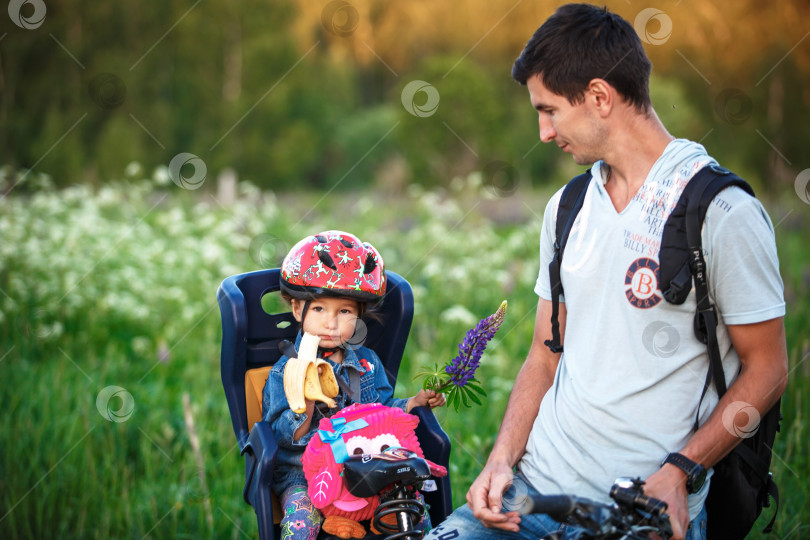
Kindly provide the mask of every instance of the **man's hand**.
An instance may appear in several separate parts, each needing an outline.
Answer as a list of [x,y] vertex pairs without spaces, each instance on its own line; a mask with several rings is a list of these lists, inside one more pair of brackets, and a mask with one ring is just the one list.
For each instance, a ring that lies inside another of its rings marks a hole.
[[513,473],[511,467],[502,463],[488,463],[473,483],[466,496],[467,502],[474,515],[484,526],[508,531],[519,532],[520,515],[516,512],[502,512],[502,498],[503,494],[513,481]]
[[414,407],[421,406],[426,406],[432,409],[436,407],[444,406],[447,403],[444,394],[438,394],[434,391],[430,390],[420,390],[417,394],[409,399],[407,403],[406,412],[410,412]]
[[686,476],[684,472],[672,464],[666,464],[646,479],[644,487],[645,494],[667,503],[668,507],[667,512],[670,517],[670,521],[673,532],[672,540],[683,540],[690,521],[687,501]]

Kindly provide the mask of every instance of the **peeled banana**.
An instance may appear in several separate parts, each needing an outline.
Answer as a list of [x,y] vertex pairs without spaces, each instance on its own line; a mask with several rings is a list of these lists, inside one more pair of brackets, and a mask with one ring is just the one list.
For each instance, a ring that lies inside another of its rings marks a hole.
[[340,389],[331,365],[325,360],[318,358],[315,363],[317,367],[320,386],[324,394],[329,397],[334,397],[338,395]]
[[288,403],[294,412],[299,413],[305,412],[307,399],[326,403],[330,407],[336,407],[336,403],[332,398],[338,395],[339,389],[334,373],[329,363],[316,357],[319,340],[317,336],[304,332],[299,348],[298,357],[288,359],[283,375],[284,389]]

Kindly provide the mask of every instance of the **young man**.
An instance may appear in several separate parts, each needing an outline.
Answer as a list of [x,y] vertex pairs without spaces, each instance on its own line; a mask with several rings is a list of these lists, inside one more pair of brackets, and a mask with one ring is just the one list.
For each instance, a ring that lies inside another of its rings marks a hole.
[[[565,292],[559,318],[565,353],[553,353],[543,343],[551,337],[551,292],[548,268],[553,252],[559,191],[546,207],[541,239],[539,274],[535,290],[539,297],[533,341],[526,360],[517,377],[496,442],[484,468],[467,493],[467,503],[427,537],[436,539],[533,538],[568,529],[544,515],[522,516],[502,509],[504,491],[513,483],[525,482],[543,494],[565,493],[610,503],[608,492],[617,476],[642,477],[646,493],[667,503],[675,538],[704,538],[706,518],[704,503],[710,481],[699,483],[685,473],[694,462],[708,469],[742,440],[734,427],[735,411],[752,407],[762,415],[776,402],[786,385],[787,359],[783,322],[785,308],[772,225],[760,203],[735,186],[722,192],[708,210],[702,235],[712,299],[720,314],[717,333],[729,390],[719,402],[713,386],[700,401],[709,364],[705,345],[694,337],[692,326],[695,309],[694,291],[682,306],[664,301],[658,288],[657,260],[663,225],[690,177],[706,164],[716,163],[701,145],[671,136],[653,111],[648,89],[651,65],[631,24],[615,14],[588,4],[571,4],[560,7],[535,33],[513,66],[512,77],[528,87],[532,105],[538,112],[541,141],[555,143],[579,164],[594,164],[584,203],[568,240],[561,272]],[[669,329],[670,348],[662,355],[649,341],[649,334],[663,324]]]

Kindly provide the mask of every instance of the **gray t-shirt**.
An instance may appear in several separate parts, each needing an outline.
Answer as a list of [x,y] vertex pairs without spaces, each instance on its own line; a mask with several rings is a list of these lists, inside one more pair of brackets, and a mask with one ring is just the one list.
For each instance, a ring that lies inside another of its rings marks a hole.
[[[690,438],[708,367],[706,347],[694,337],[692,324],[696,305],[694,289],[682,306],[667,303],[658,288],[658,255],[663,225],[689,179],[703,166],[714,161],[699,144],[680,139],[672,141],[652,168],[639,192],[622,212],[617,212],[604,187],[607,169],[601,161],[594,165],[592,182],[568,240],[561,271],[567,313],[564,349],[552,386],[544,398],[519,467],[534,487],[545,493],[567,493],[607,502],[610,486],[620,475],[645,478],[657,470],[667,454],[681,449]],[[730,385],[739,369],[739,359],[731,344],[726,324],[753,324],[785,315],[785,306],[771,221],[759,202],[734,186],[720,193],[708,210],[702,234],[711,296],[720,314],[717,333],[727,381]],[[561,189],[546,207],[541,235],[540,268],[535,291],[541,298],[551,299],[548,268],[553,252],[555,220]],[[702,401],[698,418],[703,423],[719,401],[713,385]],[[708,481],[702,490],[689,498],[690,519],[696,518],[708,491]]]

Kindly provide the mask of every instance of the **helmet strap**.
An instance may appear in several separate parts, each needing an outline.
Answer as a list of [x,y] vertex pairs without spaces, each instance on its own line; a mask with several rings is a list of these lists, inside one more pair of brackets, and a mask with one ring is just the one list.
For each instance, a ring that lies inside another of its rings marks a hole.
[[336,352],[341,349],[340,347],[328,348],[318,347],[317,357],[325,359],[330,357]]
[[301,316],[301,327],[303,327],[303,323],[308,310],[311,304],[311,299],[307,299],[304,303]]

